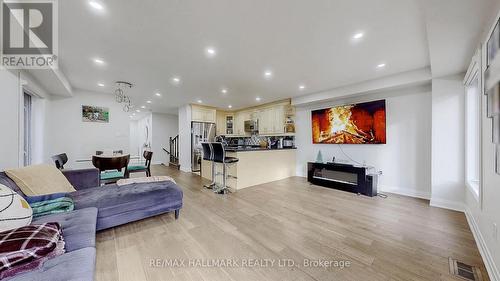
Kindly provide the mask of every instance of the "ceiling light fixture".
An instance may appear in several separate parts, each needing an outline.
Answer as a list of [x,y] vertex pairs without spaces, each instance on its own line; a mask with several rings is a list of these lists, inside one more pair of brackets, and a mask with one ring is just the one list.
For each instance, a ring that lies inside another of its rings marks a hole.
[[136,110],[137,114],[138,113],[142,112],[140,110]]
[[104,87],[106,85],[102,83],[98,83],[97,85],[101,87]]
[[104,60],[103,60],[99,58],[95,58],[94,61],[96,64],[103,65],[105,63]]
[[197,100],[197,102],[201,104],[202,102],[202,100]]
[[181,82],[181,78],[177,76],[175,76],[171,78],[171,83],[174,85],[179,85]]
[[273,72],[269,70],[267,70],[264,72],[264,76],[267,80],[268,79],[272,78],[273,74]]
[[206,55],[206,56],[210,58],[215,57],[217,53],[216,50],[212,47],[208,47],[205,49]]
[[223,89],[220,91],[224,94],[227,94],[228,92],[228,90],[227,89]]
[[115,99],[117,103],[124,103],[123,110],[125,112],[129,112],[130,108],[134,107],[133,106],[131,102],[131,100],[129,96],[125,94],[125,90],[127,89],[131,89],[133,86],[131,83],[123,81],[119,81],[115,82],[116,86],[114,94],[115,94]]
[[158,97],[161,97],[161,94],[158,92],[154,94]]
[[299,90],[303,90],[307,87],[303,84],[299,85]]
[[233,105],[228,105],[228,109],[229,107],[231,110],[232,106]]
[[146,103],[151,104],[153,102],[149,100],[147,101],[146,102]]
[[351,37],[354,39],[361,39],[364,35],[364,33],[360,32],[355,34]]
[[103,5],[95,1],[91,1],[90,0],[89,5],[92,7],[97,10],[102,10],[104,9]]
[[256,97],[256,101],[261,101],[261,98],[260,97]]
[[379,68],[383,68],[387,65],[384,63],[380,63],[382,64],[378,64],[377,67],[377,68],[381,69]]
[[147,107],[143,105],[143,106],[140,107],[143,109],[145,109]]

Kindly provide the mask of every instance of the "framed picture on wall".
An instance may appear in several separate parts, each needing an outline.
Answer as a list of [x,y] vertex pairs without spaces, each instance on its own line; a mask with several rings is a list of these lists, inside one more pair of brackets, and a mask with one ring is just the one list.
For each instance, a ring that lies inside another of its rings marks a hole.
[[109,123],[109,108],[105,107],[82,105],[82,122],[86,122]]
[[498,21],[487,43],[487,58],[486,67],[488,67],[494,59],[498,52],[500,48],[500,21]]

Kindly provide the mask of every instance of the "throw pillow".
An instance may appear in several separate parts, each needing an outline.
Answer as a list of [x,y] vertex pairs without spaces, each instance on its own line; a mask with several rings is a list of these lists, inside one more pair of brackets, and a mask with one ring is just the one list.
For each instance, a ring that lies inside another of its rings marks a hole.
[[172,178],[168,176],[152,176],[150,177],[130,178],[118,180],[116,184],[119,186],[127,185],[131,184],[140,183],[146,183],[157,182],[170,181],[176,184],[175,180]]
[[35,165],[16,169],[6,170],[5,172],[9,178],[13,180],[25,195],[30,196],[43,195],[57,193],[72,192],[76,191],[64,175],[55,166],[43,164],[41,165]]
[[32,219],[32,210],[30,206],[25,199],[15,192],[4,185],[0,184],[0,232],[8,230],[25,226],[30,224]]

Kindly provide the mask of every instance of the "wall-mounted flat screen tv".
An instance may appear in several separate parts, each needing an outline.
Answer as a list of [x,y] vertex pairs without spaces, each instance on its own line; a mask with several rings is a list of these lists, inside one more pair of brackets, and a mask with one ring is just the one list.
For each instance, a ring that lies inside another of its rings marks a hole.
[[379,100],[370,102],[338,106],[335,107],[312,111],[312,131],[313,143],[318,144],[386,144],[386,104],[385,100]]

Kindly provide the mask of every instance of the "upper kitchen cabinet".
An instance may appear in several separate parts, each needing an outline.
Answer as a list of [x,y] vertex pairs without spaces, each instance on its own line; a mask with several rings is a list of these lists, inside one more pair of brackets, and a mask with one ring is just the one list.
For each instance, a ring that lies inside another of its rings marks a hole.
[[260,110],[258,114],[259,126],[259,135],[271,135],[284,134],[285,132],[284,127],[285,129],[285,110],[284,105],[274,105],[276,106],[267,107]]
[[212,108],[194,105],[192,105],[192,121],[202,122],[215,123],[216,123],[216,110]]

